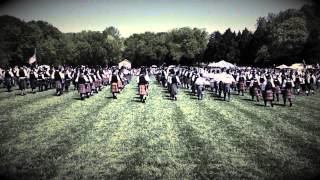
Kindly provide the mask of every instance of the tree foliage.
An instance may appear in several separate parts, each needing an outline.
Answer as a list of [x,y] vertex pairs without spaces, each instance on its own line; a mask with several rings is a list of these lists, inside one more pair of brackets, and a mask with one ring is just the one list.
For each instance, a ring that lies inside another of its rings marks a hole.
[[121,58],[126,58],[133,62],[133,66],[150,65],[160,65],[164,63],[171,64],[192,65],[196,65],[202,62],[208,62],[224,60],[241,65],[252,65],[269,66],[274,64],[291,63],[304,60],[308,63],[319,63],[320,57],[320,6],[317,4],[309,4],[302,7],[300,10],[290,9],[274,14],[270,13],[265,17],[258,17],[256,25],[256,30],[252,32],[247,29],[237,32],[233,31],[229,28],[223,33],[218,31],[212,32],[209,36],[206,31],[202,29],[185,27],[174,29],[168,32],[155,33],[151,32],[147,32],[139,34],[134,34],[127,38],[122,38],[118,29],[114,27],[107,27],[102,32],[96,31],[84,31],[77,33],[62,33],[57,28],[46,22],[42,21],[35,21],[25,22],[17,18],[5,15],[0,17],[0,65],[2,66],[27,64],[28,59],[33,55],[35,48],[37,51],[37,62],[40,64],[47,64],[56,65],[63,64],[76,65],[80,64],[95,65],[116,65]]

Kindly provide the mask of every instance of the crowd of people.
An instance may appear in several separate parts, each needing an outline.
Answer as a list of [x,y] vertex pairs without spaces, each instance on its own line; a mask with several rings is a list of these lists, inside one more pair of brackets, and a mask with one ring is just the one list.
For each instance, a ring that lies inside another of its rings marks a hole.
[[[11,92],[13,87],[17,84],[22,95],[26,95],[26,89],[30,88],[32,93],[40,92],[45,91],[51,89],[56,89],[55,95],[59,96],[66,92],[68,92],[71,85],[73,85],[74,89],[79,91],[80,97],[82,99],[88,98],[94,94],[102,90],[103,87],[110,84],[112,88],[113,97],[116,98],[116,93],[120,93],[126,84],[128,84],[131,77],[131,71],[124,68],[120,69],[114,68],[108,68],[81,66],[76,67],[66,66],[57,66],[57,67],[42,65],[44,66],[26,67],[27,66],[19,67],[9,68],[5,70],[0,70],[0,83],[6,88],[8,92]],[[117,82],[117,86],[113,86],[115,82]]]
[[279,102],[282,95],[283,105],[287,105],[288,102],[290,106],[294,105],[292,99],[293,95],[298,95],[302,94],[308,96],[315,93],[315,89],[320,87],[320,69],[303,69],[297,70],[287,69],[265,68],[264,69],[247,67],[229,68],[206,68],[184,67],[176,67],[170,66],[156,69],[155,72],[158,83],[167,88],[170,93],[170,99],[177,100],[178,87],[186,88],[196,96],[198,100],[202,100],[206,89],[214,93],[225,101],[230,101],[231,97],[231,91],[236,92],[237,95],[244,96],[245,91],[249,93],[252,101],[256,101],[258,102],[262,99],[266,107],[269,103],[272,108],[275,101]]
[[18,85],[22,95],[26,95],[25,89],[30,88],[32,93],[40,92],[55,88],[55,94],[59,96],[68,91],[73,84],[74,90],[78,90],[81,99],[83,100],[102,90],[106,86],[110,86],[112,98],[117,99],[117,94],[121,92],[130,82],[132,75],[137,75],[137,80],[138,92],[141,102],[145,102],[148,95],[150,78],[150,75],[155,76],[157,82],[169,91],[171,100],[177,100],[178,89],[182,88],[187,89],[196,96],[198,100],[202,100],[205,91],[211,91],[225,101],[231,101],[231,90],[237,94],[243,96],[246,92],[250,94],[252,101],[258,101],[263,100],[265,107],[269,104],[273,107],[274,101],[279,102],[281,96],[284,105],[292,106],[293,103],[292,96],[302,94],[307,96],[314,94],[314,90],[320,87],[320,69],[303,69],[297,70],[287,69],[263,68],[265,69],[244,67],[232,68],[206,68],[175,66],[145,67],[134,69],[111,67],[97,67],[79,66],[75,67],[67,66],[58,66],[56,67],[43,65],[32,67],[19,67],[9,68],[5,70],[0,69],[0,82],[10,92],[13,86]]

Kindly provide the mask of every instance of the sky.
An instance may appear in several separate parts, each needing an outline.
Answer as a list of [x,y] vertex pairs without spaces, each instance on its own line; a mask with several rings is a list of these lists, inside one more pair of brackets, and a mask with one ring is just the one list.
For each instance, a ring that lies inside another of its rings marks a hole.
[[277,13],[286,9],[291,8],[299,9],[305,4],[311,2],[307,0],[16,0],[12,1],[6,1],[0,5],[0,15],[11,15],[19,18],[25,21],[36,20],[41,20],[46,21],[53,25],[63,32],[79,32],[83,30],[102,31],[109,26],[115,26],[120,32],[122,37],[127,37],[135,33],[142,33],[147,31],[158,32],[166,32],[174,28],[189,27],[194,27],[204,29],[210,33],[218,30],[223,33],[228,27],[235,31],[243,30],[245,27],[251,31],[255,31],[257,18],[265,16],[269,13]]

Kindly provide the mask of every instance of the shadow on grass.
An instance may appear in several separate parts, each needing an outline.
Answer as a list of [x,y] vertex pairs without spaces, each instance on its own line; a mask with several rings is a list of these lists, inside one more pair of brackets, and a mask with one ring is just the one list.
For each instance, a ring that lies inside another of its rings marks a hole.
[[263,104],[254,104],[254,106],[267,107]]
[[242,99],[240,100],[247,101],[252,101],[252,99]]

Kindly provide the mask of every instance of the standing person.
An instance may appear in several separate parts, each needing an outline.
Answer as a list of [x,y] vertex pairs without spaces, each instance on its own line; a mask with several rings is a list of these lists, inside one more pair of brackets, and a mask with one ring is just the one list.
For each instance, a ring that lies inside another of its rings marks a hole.
[[204,91],[205,78],[204,80],[203,75],[202,72],[198,78],[196,78],[195,82],[194,82],[197,93],[198,100],[202,100],[203,98],[203,93],[204,95],[203,89]]
[[44,80],[45,82],[44,78],[44,74],[43,70],[39,69],[38,74],[37,83],[38,87],[38,91],[41,92],[44,90]]
[[86,82],[88,81],[84,75],[84,72],[83,74],[82,69],[80,73],[79,71],[75,80],[76,84],[77,83],[79,87],[78,89],[80,94],[80,99],[83,100],[84,100],[85,96],[87,95],[86,86]]
[[241,91],[241,95],[244,96],[245,84],[245,79],[244,74],[240,74],[242,75],[239,75],[238,82],[238,94],[239,96]]
[[13,74],[11,70],[12,69],[8,69],[5,71],[4,78],[4,83],[6,87],[8,92],[11,92],[11,89],[13,85],[12,83],[14,75]]
[[111,88],[111,92],[114,99],[117,99],[116,93],[117,93],[119,92],[118,83],[120,80],[116,72],[117,71],[114,71],[111,76],[110,80]]
[[177,100],[176,94],[177,95],[178,93],[178,87],[181,83],[178,75],[178,71],[175,75],[174,73],[174,71],[171,75],[171,83],[170,81],[171,87],[170,98],[173,100]]
[[138,81],[139,91],[140,100],[144,103],[145,103],[146,99],[146,97],[148,89],[147,87],[149,82],[148,77],[147,79],[146,74],[147,72],[143,70],[139,72],[141,73],[140,74],[137,80]]
[[274,84],[275,86],[274,91],[274,95],[276,95],[276,99],[278,103],[279,101],[279,96],[281,93],[281,82],[278,76],[274,79]]
[[72,76],[69,70],[67,69],[63,71],[65,79],[64,87],[66,92],[70,91],[69,90],[70,84],[71,84]]
[[283,98],[285,107],[286,105],[286,100],[288,100],[290,104],[289,104],[291,108],[292,104],[292,89],[294,86],[294,84],[291,78],[287,77],[283,84],[284,91]]
[[61,74],[60,70],[57,69],[54,73],[54,78],[56,90],[56,95],[59,96],[63,94],[63,77],[64,79],[62,72]]
[[250,86],[250,94],[252,98],[252,101],[254,101],[254,97],[256,97],[256,101],[259,102],[260,90],[261,90],[260,85],[257,79],[258,78],[255,78],[251,81]]
[[23,95],[21,96],[26,95],[25,91],[27,84],[27,73],[25,69],[26,68],[21,67],[18,72],[17,76],[19,79],[19,88],[21,91],[21,95]]
[[30,84],[31,89],[33,93],[37,93],[34,91],[36,89],[37,85],[37,80],[38,76],[36,72],[35,73],[34,69],[31,69],[29,76]]
[[272,81],[270,76],[267,76],[267,79],[265,89],[265,95],[264,102],[265,106],[267,106],[267,102],[270,102],[272,108],[273,106],[273,90],[275,86],[274,85]]

